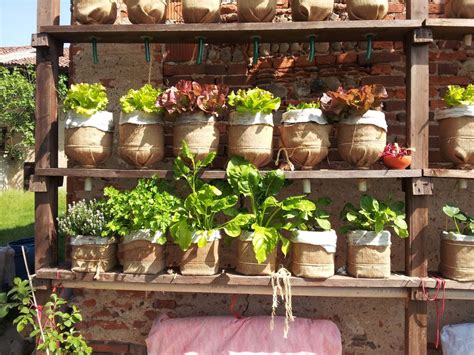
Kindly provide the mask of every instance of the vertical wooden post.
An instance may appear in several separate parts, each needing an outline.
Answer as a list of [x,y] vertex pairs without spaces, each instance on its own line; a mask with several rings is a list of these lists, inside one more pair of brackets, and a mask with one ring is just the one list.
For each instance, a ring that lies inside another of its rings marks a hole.
[[[58,109],[57,96],[57,81],[59,62],[60,45],[49,37],[47,45],[37,47],[36,87],[35,136],[35,168],[56,168],[58,164],[58,138],[57,113]],[[56,235],[58,199],[57,182],[56,178],[46,177],[45,191],[35,193],[35,269],[54,266],[57,262],[57,244]],[[60,4],[58,0],[37,0],[37,19],[38,33],[41,26],[50,25],[59,25]]]
[[[407,145],[417,149],[413,154],[412,169],[421,169],[428,168],[429,138],[429,43],[414,43],[413,35],[407,39],[405,48],[407,60],[406,66],[407,74],[407,119],[406,123],[407,137]],[[409,276],[427,277],[427,261],[425,253],[425,230],[428,223],[428,196],[414,195],[414,189],[415,179],[406,180],[406,204],[410,235],[406,242],[406,271]],[[417,301],[409,300],[407,305],[405,319],[405,350],[406,354],[422,355],[427,353],[427,303],[423,301]],[[428,0],[407,0],[407,19],[425,19],[429,17],[428,6]]]

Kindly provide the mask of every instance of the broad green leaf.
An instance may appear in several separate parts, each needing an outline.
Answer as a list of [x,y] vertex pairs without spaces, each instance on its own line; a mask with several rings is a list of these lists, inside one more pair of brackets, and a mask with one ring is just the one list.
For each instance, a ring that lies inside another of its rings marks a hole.
[[445,205],[443,208],[443,212],[449,217],[453,218],[458,214],[460,213],[460,209],[454,206],[450,205]]
[[285,185],[285,176],[282,170],[274,170],[266,173],[262,180],[262,188],[264,191],[263,196],[267,197],[277,195]]

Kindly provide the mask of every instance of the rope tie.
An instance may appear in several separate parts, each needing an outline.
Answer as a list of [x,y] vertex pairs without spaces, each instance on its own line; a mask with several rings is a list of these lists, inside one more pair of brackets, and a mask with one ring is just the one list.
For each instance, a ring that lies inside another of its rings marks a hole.
[[290,156],[292,156],[294,152],[297,148],[293,148],[289,150],[291,150],[291,154],[289,156],[287,148],[280,148],[277,154],[277,156],[275,164],[277,166],[279,166],[280,160],[280,156],[283,151],[285,157],[285,161],[289,166],[291,171],[293,171],[295,170],[295,166],[294,165],[290,160]]
[[280,296],[281,300],[285,306],[285,315],[284,336],[285,340],[288,336],[289,330],[289,322],[294,320],[292,309],[292,303],[291,278],[291,274],[289,271],[282,267],[277,272],[272,274],[271,279],[273,294],[271,322],[270,327],[272,331],[274,328],[274,319],[276,315],[276,311],[279,303],[278,296]]
[[[425,278],[422,278],[422,290],[425,300],[431,302],[435,302],[436,314],[436,349],[438,349],[440,340],[440,333],[441,321],[445,311],[446,291],[446,280],[442,278],[435,277],[436,283],[436,289],[435,293],[433,297],[430,296],[429,291],[426,290],[425,283],[426,282]],[[439,305],[439,300],[440,302],[439,296],[441,289],[443,293],[441,300],[441,308]]]

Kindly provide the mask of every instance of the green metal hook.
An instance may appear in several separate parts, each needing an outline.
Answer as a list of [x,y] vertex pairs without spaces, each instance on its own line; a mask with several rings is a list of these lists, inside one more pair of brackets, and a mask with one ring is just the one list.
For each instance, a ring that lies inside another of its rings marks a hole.
[[94,64],[98,64],[98,55],[97,46],[97,42],[96,38],[92,38],[92,50],[93,62]]
[[315,42],[316,36],[314,35],[312,35],[309,37],[310,41],[310,47],[309,58],[309,62],[313,63],[315,59]]
[[204,38],[200,37],[199,39],[198,37],[199,43],[198,49],[197,64],[202,64],[203,59],[204,47]]
[[367,53],[366,58],[368,62],[370,62],[372,57],[373,46],[372,44],[373,40],[373,36],[369,34],[368,36],[367,34]]
[[151,59],[150,51],[150,47],[149,38],[145,38],[144,41],[145,55],[145,59],[147,63],[150,63]]
[[258,37],[254,37],[253,40],[253,65],[255,65],[258,63],[259,53],[259,39]]

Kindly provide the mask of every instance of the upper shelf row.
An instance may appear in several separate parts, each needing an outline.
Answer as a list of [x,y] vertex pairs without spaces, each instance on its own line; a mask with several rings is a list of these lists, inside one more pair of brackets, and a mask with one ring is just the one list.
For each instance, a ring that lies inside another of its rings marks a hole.
[[[146,25],[83,25],[61,26],[44,26],[40,28],[40,32],[64,43],[88,43],[94,39],[99,43],[142,43],[146,39],[155,43],[197,43],[201,37],[207,43],[250,43],[256,36],[262,43],[285,42],[308,42],[310,36],[316,36],[315,40],[319,42],[360,41],[365,41],[368,35],[372,35],[374,41],[398,41],[402,40],[415,29],[423,28],[432,29],[434,39],[451,40],[462,40],[465,35],[474,34],[474,19],[428,19],[426,20],[400,20],[340,21],[291,22],[269,23],[239,23],[217,24],[168,24]],[[34,45],[41,45],[33,41]]]

